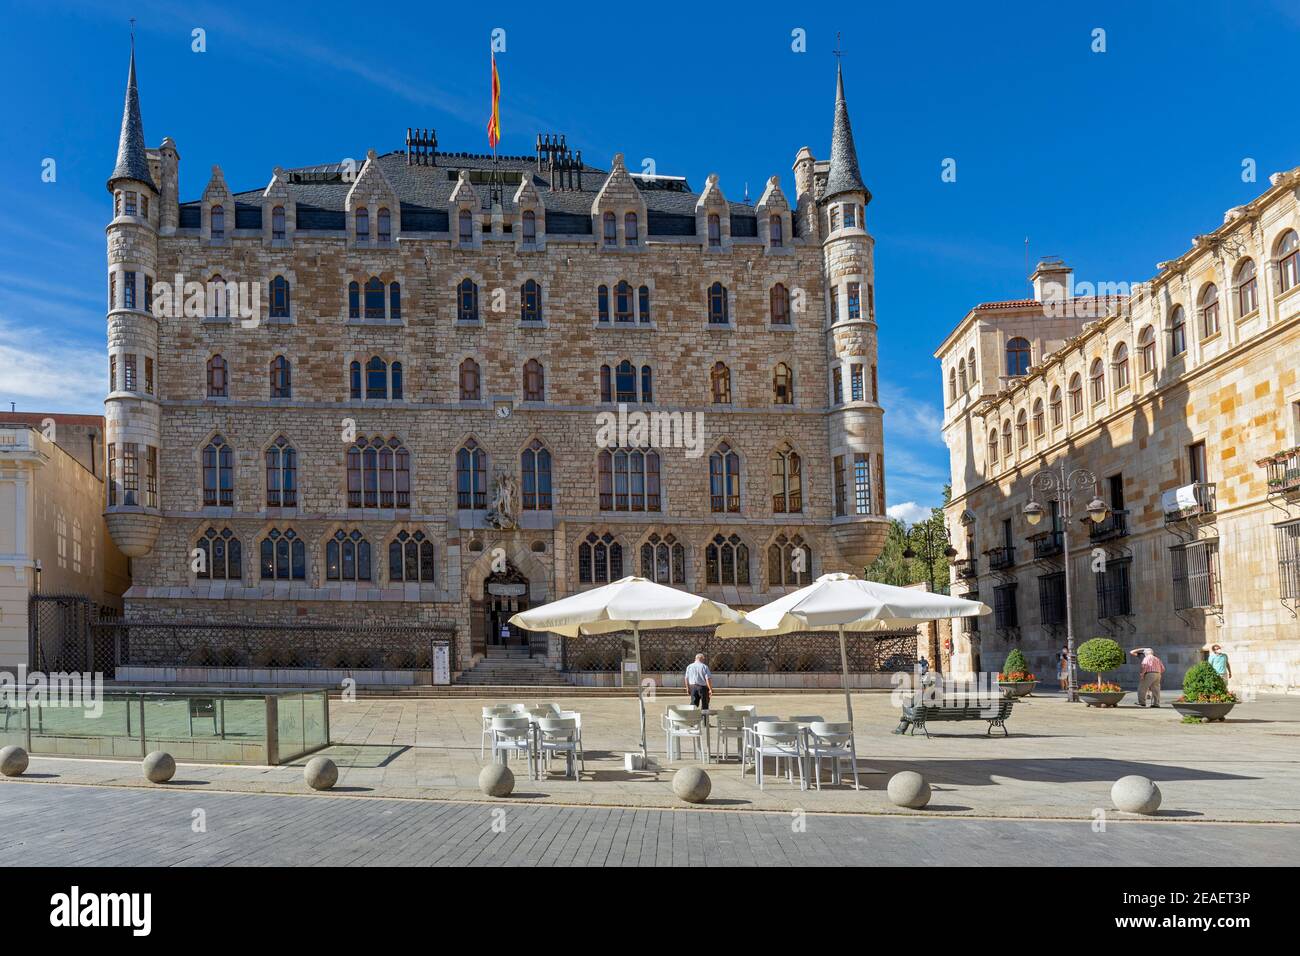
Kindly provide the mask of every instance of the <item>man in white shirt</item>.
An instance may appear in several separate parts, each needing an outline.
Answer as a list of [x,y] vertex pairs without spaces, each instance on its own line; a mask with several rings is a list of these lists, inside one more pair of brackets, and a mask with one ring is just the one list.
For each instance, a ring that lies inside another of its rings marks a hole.
[[685,682],[691,696],[691,704],[696,705],[706,710],[709,708],[709,702],[713,689],[711,683],[711,672],[705,663],[705,658],[702,653],[696,655],[694,662],[686,667]]

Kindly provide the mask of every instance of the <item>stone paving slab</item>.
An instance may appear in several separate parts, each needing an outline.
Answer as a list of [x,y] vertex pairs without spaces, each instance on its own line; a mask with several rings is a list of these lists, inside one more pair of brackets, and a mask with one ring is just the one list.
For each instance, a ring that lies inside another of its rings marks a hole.
[[[893,818],[811,813],[796,828],[787,813],[717,811],[701,813],[657,809],[560,807],[526,803],[500,804],[388,800],[351,800],[296,796],[16,784],[6,787],[0,803],[0,866],[503,866],[843,866],[888,865],[948,866],[1059,865],[1257,866],[1300,859],[1300,828],[1275,825],[1199,824],[1173,823],[1113,822],[1100,832],[1087,822]],[[203,829],[195,833],[196,812],[202,810]]]
[[[1119,777],[1136,772],[1154,778],[1165,795],[1160,817],[1172,820],[1300,823],[1300,697],[1267,697],[1238,706],[1225,724],[1182,725],[1172,708],[1094,710],[1053,695],[1019,702],[1009,722],[1011,737],[985,736],[983,722],[941,725],[945,736],[894,736],[897,712],[887,693],[861,693],[853,698],[862,790],[829,786],[808,792],[773,776],[761,793],[751,773],[742,782],[735,761],[707,767],[714,785],[707,808],[718,809],[884,814],[913,814],[889,803],[884,791],[889,776],[904,769],[922,772],[935,788],[927,816],[1092,819],[1097,808],[1110,809],[1109,787]],[[331,701],[332,746],[326,751],[341,767],[335,795],[454,801],[481,801],[476,779],[484,761],[479,757],[482,700],[369,698],[353,702]],[[637,749],[636,701],[615,698],[539,697],[582,712],[587,759],[580,781],[566,780],[557,772],[532,782],[519,765],[512,805],[555,804],[635,808],[682,807],[671,791],[672,771],[693,761],[666,763],[658,723],[665,704],[649,704],[650,751],[666,768],[658,773],[626,773],[622,753]],[[182,764],[169,790],[308,794],[301,775],[303,761],[277,768]],[[137,762],[81,760],[33,757],[27,782],[146,787]],[[753,703],[772,715],[820,714],[831,720],[842,719],[844,703],[841,694],[788,696],[757,694],[734,703]]]

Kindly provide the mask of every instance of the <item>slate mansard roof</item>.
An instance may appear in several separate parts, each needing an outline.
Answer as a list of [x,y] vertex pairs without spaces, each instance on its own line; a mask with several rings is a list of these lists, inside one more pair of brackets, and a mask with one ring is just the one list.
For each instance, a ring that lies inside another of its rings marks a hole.
[[[490,154],[438,153],[435,165],[408,165],[404,149],[379,155],[375,160],[399,197],[403,232],[446,232],[449,228],[448,207],[460,170],[488,175],[494,166]],[[592,203],[608,177],[609,170],[584,165],[579,189],[575,172],[573,187],[552,189],[544,162],[541,172],[534,156],[501,156],[498,165],[505,177],[502,207],[508,213],[514,210],[513,197],[521,175],[530,177],[545,209],[547,234],[592,234]],[[345,203],[360,165],[345,180],[343,162],[285,170],[286,186],[296,205],[298,231],[340,231],[345,229]],[[647,208],[647,234],[659,236],[692,236],[696,234],[695,206],[699,197],[682,178],[664,177],[654,180],[634,177]],[[260,228],[262,188],[236,193],[236,228]],[[732,202],[732,237],[757,237],[757,222],[753,207]],[[180,227],[198,227],[201,200],[180,205]],[[487,210],[488,185],[475,182],[475,188]]]
[[129,179],[148,184],[153,182],[149,168],[137,87],[134,48],[132,44],[124,107],[115,167],[109,179],[110,187],[114,180]]

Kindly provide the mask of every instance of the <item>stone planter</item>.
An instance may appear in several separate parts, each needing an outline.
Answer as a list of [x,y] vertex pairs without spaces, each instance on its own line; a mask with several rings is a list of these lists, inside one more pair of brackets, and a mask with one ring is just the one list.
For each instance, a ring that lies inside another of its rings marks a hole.
[[1199,717],[1207,721],[1223,721],[1235,705],[1235,702],[1188,702],[1176,701],[1171,704],[1180,715]]
[[1021,698],[1030,695],[1036,686],[1037,681],[999,681],[999,687],[1005,695],[1017,698]]
[[1125,695],[1126,691],[1108,692],[1084,692],[1080,691],[1078,696],[1090,707],[1100,707],[1115,708]]

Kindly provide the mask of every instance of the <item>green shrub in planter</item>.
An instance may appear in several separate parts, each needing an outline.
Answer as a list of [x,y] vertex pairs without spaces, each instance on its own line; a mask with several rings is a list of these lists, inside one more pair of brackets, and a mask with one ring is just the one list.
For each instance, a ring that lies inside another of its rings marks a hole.
[[1078,662],[1083,669],[1097,674],[1097,684],[1102,684],[1101,673],[1122,667],[1125,659],[1123,650],[1116,641],[1106,638],[1094,638],[1083,643],[1077,650]]
[[1200,662],[1186,672],[1183,684],[1184,700],[1188,702],[1220,703],[1235,701],[1235,697],[1229,692],[1226,682],[1208,662]]
[[1030,672],[1026,658],[1019,648],[1013,648],[1006,657],[1001,673],[1002,679],[1008,679],[1012,674],[1026,675]]

